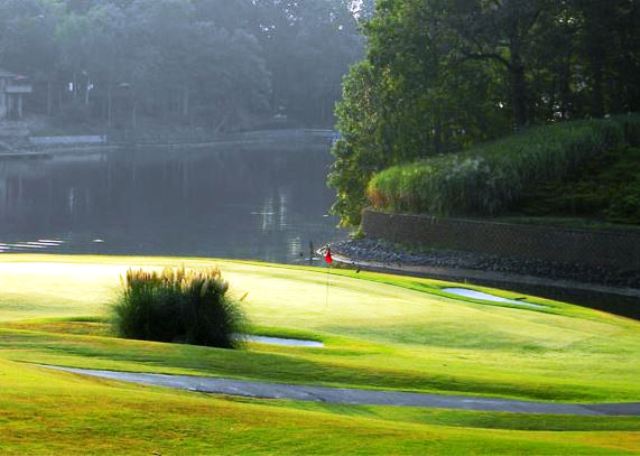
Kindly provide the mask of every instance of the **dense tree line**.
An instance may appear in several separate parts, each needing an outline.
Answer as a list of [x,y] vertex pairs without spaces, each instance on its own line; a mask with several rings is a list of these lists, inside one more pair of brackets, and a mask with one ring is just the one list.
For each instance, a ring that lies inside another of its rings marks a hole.
[[279,114],[301,125],[330,127],[333,123],[333,107],[340,94],[342,77],[352,63],[361,57],[363,41],[349,0],[0,0],[0,68],[29,76],[36,90],[30,101],[33,110],[71,122],[91,120],[115,127],[135,126],[142,118],[191,125],[202,125],[217,131],[250,126]]
[[338,107],[338,127],[343,136],[334,149],[336,161],[328,182],[339,191],[335,209],[345,225],[358,224],[361,210],[365,202],[365,189],[372,175],[389,166],[464,148],[480,141],[495,139],[532,125],[589,117],[594,117],[640,110],[640,4],[630,0],[377,0],[375,16],[364,26],[368,44],[367,57],[353,68],[345,81],[343,98]]

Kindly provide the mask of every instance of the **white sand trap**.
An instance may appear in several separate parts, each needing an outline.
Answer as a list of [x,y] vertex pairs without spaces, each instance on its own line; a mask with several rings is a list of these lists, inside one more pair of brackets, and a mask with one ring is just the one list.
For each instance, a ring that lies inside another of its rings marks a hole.
[[263,336],[247,335],[243,335],[239,337],[249,342],[253,342],[257,343],[273,345],[289,346],[300,347],[306,347],[321,348],[325,346],[322,342],[307,340],[294,339],[271,337]]
[[509,299],[474,290],[461,288],[445,288],[441,291],[459,296],[484,301],[500,303],[505,303],[516,306],[537,309],[546,309],[547,306]]
[[27,244],[32,245],[47,247],[57,247],[61,245],[60,243],[49,242],[45,241],[35,241],[31,242],[27,242]]
[[43,245],[35,245],[28,243],[24,242],[26,243],[21,243],[9,244],[10,249],[11,248],[18,249],[43,249],[47,247]]

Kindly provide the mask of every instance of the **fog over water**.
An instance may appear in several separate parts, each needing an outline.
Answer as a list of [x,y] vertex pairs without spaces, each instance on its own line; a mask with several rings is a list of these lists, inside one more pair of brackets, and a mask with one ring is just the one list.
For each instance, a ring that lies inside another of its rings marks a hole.
[[135,148],[106,152],[32,159],[0,160],[0,252],[35,252],[185,255],[256,259],[281,262],[293,262],[309,256],[309,241],[319,246],[328,241],[343,238],[345,233],[335,228],[338,219],[326,215],[335,195],[324,184],[331,159],[327,140],[282,137],[278,139],[228,142],[201,148]]

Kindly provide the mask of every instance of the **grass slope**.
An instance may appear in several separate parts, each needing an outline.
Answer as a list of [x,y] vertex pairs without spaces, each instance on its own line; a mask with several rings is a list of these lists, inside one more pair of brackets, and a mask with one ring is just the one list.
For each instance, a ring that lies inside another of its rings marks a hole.
[[193,394],[82,378],[68,374],[44,372],[40,369],[0,361],[0,387],[3,392],[0,402],[0,451],[4,454],[250,454],[416,454],[427,451],[431,454],[471,453],[600,454],[631,452],[638,442],[637,434],[619,430],[610,430],[593,434],[583,431],[561,433],[470,429],[412,422],[411,415],[403,422],[322,410],[304,410],[280,404],[230,401]]
[[526,209],[527,215],[570,215],[633,224],[639,224],[638,202],[640,197],[640,183],[634,170],[638,165],[637,150],[640,127],[640,115],[626,115],[604,120],[573,121],[531,128],[493,142],[480,144],[462,152],[432,157],[412,163],[406,163],[385,169],[372,178],[367,189],[368,198],[374,208],[394,212],[429,213],[434,215],[489,216],[504,215]]
[[[547,305],[549,310],[537,311],[498,306],[446,297],[442,282],[380,274],[333,271],[326,303],[327,273],[315,269],[244,262],[165,258],[2,255],[0,261],[0,446],[0,453],[49,452],[183,453],[190,452],[368,453],[465,452],[605,453],[640,450],[640,418],[518,416],[509,414],[413,410],[388,407],[352,407],[265,401],[230,400],[96,380],[43,370],[27,363],[56,364],[79,367],[194,374],[357,387],[464,393],[548,400],[585,401],[640,401],[640,323],[565,304],[527,298]],[[236,297],[249,293],[244,305],[259,334],[317,338],[327,344],[325,350],[252,344],[239,351],[125,340],[110,337],[103,317],[119,286],[119,276],[132,266],[149,268],[183,264],[187,267],[220,266]]]
[[561,219],[569,217],[583,221],[583,224],[590,220],[627,224],[632,228],[640,225],[640,147],[618,147],[591,161],[578,173],[562,181],[547,182],[532,189],[523,195],[523,199],[518,206],[513,208],[514,212],[536,217],[549,217]]

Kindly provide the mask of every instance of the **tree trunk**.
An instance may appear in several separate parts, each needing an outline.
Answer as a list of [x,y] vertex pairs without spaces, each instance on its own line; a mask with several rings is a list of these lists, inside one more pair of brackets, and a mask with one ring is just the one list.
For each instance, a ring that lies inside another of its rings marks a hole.
[[183,89],[182,108],[182,115],[187,118],[189,117],[190,109],[190,95],[189,88],[185,86]]
[[570,55],[567,55],[563,63],[563,67],[561,73],[560,86],[559,91],[561,116],[563,120],[568,120],[571,116],[571,87],[570,83],[571,75],[571,59]]
[[85,98],[84,102],[86,106],[88,106],[90,101],[90,82],[88,78],[87,80],[87,84],[85,88]]
[[228,113],[223,116],[221,120],[215,124],[213,130],[215,135],[216,134],[222,132],[229,118],[230,117]]
[[512,96],[513,110],[515,125],[517,130],[521,129],[527,125],[528,121],[528,108],[527,91],[525,73],[525,68],[518,54],[514,54],[512,58],[510,69],[511,82],[512,88]]
[[593,56],[591,66],[592,68],[593,78],[592,107],[592,115],[597,118],[603,117],[605,112],[603,82],[604,84],[603,66],[599,57],[597,56]]
[[604,116],[605,109],[604,81],[607,50],[605,47],[611,37],[603,18],[607,18],[610,6],[605,2],[592,1],[586,3],[583,10],[587,18],[586,22],[588,62],[593,82],[591,97],[591,115],[598,118]]
[[442,126],[440,113],[436,111],[435,116],[433,134],[433,143],[434,153],[437,155],[441,153],[443,148],[442,139]]
[[135,100],[133,101],[132,110],[131,124],[133,130],[136,130],[137,126],[137,101]]
[[111,84],[109,82],[107,93],[107,120],[108,128],[112,128],[113,124],[113,115],[112,117],[113,111],[113,89]]
[[46,107],[47,116],[50,117],[52,116],[53,108],[53,85],[50,79],[47,82],[47,109]]

